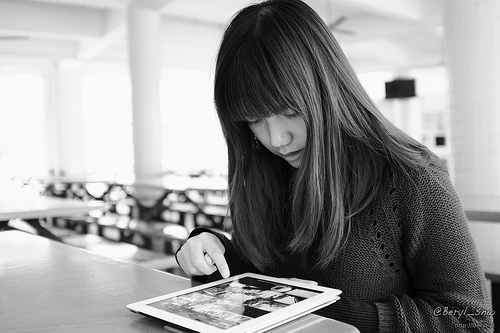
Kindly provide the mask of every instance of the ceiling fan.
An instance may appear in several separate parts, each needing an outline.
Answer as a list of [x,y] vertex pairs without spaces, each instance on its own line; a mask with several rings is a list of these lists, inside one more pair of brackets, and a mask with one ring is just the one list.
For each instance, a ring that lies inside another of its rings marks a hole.
[[354,31],[350,30],[342,29],[338,27],[347,19],[347,16],[341,16],[334,21],[328,24],[329,29],[334,32],[344,34],[353,35],[357,34]]
[[337,18],[336,20],[332,21],[332,6],[331,1],[327,0],[325,1],[326,5],[327,19],[327,24],[329,28],[332,32],[350,35],[355,35],[356,33],[355,32],[350,30],[342,29],[339,27],[347,20],[347,16],[344,15]]

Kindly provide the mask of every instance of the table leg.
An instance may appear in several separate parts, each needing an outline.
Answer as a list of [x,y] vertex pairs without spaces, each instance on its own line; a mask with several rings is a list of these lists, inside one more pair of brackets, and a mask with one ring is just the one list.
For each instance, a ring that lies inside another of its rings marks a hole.
[[0,221],[0,231],[1,231],[7,226],[8,222],[9,221]]
[[35,228],[38,234],[38,235],[57,241],[62,242],[62,240],[58,237],[45,228],[40,224],[39,219],[28,219],[23,221],[29,224],[34,228]]

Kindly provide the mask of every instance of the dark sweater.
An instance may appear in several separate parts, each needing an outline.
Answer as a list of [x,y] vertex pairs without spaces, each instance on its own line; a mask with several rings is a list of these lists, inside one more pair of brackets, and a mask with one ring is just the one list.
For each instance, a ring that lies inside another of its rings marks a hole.
[[[262,272],[258,271],[239,256],[229,239],[218,233],[226,248],[225,256],[231,271],[231,275],[251,271],[278,277],[292,277],[316,281],[320,284],[342,290],[341,300],[315,313],[352,324],[362,332],[493,332],[491,310],[486,291],[484,274],[481,268],[473,241],[468,230],[467,221],[459,200],[446,172],[438,167],[434,166],[418,171],[413,171],[408,174],[387,168],[384,173],[382,187],[376,200],[363,212],[353,218],[349,237],[345,247],[328,269],[321,271],[311,267],[315,264],[294,256],[287,257],[287,262]],[[221,277],[217,272],[208,277],[193,277],[197,280],[212,281]],[[189,237],[211,230],[206,229],[195,229]]]

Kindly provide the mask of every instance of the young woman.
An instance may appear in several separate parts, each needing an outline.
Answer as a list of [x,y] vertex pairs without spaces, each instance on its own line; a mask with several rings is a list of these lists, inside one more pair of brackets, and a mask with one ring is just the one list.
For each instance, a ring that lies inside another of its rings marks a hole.
[[493,331],[484,278],[463,210],[442,161],[425,147],[398,129],[385,119],[363,89],[348,61],[326,25],[309,6],[298,0],[271,0],[247,7],[236,15],[225,32],[217,58],[214,95],[216,107],[227,143],[229,159],[229,197],[232,222],[231,241],[221,234],[205,229],[195,229],[177,254],[177,260],[184,271],[196,279],[206,281],[250,271],[280,277],[290,277],[315,281],[319,284],[343,290],[341,300],[316,313],[352,324],[363,332],[434,332]]

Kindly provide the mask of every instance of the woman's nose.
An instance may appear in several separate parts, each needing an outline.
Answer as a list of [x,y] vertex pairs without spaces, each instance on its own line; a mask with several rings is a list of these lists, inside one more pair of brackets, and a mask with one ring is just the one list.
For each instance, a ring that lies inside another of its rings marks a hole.
[[281,117],[274,116],[267,119],[267,123],[269,135],[270,143],[273,147],[277,148],[288,145],[292,142],[293,137],[291,132],[290,132],[286,123]]

